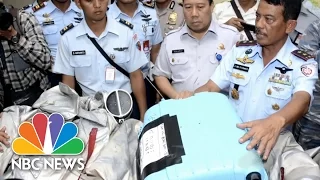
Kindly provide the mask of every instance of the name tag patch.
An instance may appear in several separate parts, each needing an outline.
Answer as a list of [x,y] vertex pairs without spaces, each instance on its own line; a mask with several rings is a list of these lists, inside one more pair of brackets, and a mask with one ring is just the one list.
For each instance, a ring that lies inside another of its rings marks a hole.
[[172,50],[172,53],[184,53],[184,49],[178,49],[176,50]]
[[236,69],[241,71],[248,72],[249,71],[249,67],[237,64],[234,64],[233,69]]
[[54,21],[45,21],[47,22],[43,22],[43,26],[52,25],[54,24]]
[[72,51],[72,55],[85,55],[86,53],[86,51],[84,50],[80,50],[82,51]]

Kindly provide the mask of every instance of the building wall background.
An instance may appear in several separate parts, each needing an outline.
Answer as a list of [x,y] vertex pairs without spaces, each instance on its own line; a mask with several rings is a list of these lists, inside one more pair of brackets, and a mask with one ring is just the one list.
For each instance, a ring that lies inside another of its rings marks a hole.
[[32,4],[30,3],[34,2],[34,0],[3,0],[4,4],[7,5],[12,5],[16,8],[21,8],[28,4]]

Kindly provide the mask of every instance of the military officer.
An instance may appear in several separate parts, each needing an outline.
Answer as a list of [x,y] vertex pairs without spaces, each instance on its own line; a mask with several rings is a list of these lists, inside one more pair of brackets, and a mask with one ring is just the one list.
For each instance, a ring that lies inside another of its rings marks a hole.
[[[118,89],[123,89],[130,93],[133,92],[132,98],[134,99],[133,110],[131,117],[137,119],[143,119],[146,110],[145,87],[142,74],[140,68],[147,63],[147,59],[144,53],[137,48],[138,38],[133,32],[131,28],[123,25],[122,22],[118,22],[112,17],[106,17],[108,0],[77,0],[78,6],[82,8],[85,18],[81,23],[64,34],[61,38],[53,70],[54,72],[63,74],[62,82],[74,89],[75,79],[80,85],[84,95],[93,96],[97,91],[108,92]],[[110,64],[108,60],[104,57],[94,44],[94,40],[103,49],[110,59],[121,67],[129,74],[129,78],[115,67]]]
[[156,11],[160,21],[162,33],[163,37],[170,31],[182,26],[184,22],[184,18],[182,4],[178,4],[178,1],[176,0],[156,0],[155,7]]
[[[72,0],[50,0],[45,2],[44,2],[37,5],[33,6],[31,14],[32,12],[39,22],[42,27],[43,32],[51,53],[53,63],[55,61],[58,45],[61,35],[62,35],[79,24],[83,18],[83,13]],[[58,75],[49,73],[49,79],[52,86],[56,86],[61,80],[61,75]]]
[[[138,45],[140,50],[145,53],[147,58],[151,62],[144,67],[143,66],[142,70],[145,76],[149,75],[149,70],[153,65],[155,61],[160,48],[160,44],[163,39],[161,32],[160,23],[155,10],[155,5],[153,1],[149,3],[148,2],[142,3],[136,0],[118,0],[109,6],[108,16],[113,18],[122,23],[125,28],[130,28],[136,33],[139,40],[139,44]],[[145,81],[147,94],[148,108],[155,104],[156,99],[156,92],[146,78]]]
[[[193,91],[206,83],[221,61],[225,61],[224,57],[227,53],[235,44],[239,38],[240,34],[236,28],[222,24],[220,25],[212,20],[211,9],[212,0],[184,0],[183,4],[185,20],[186,21],[185,25],[178,29],[171,31],[167,36],[161,46],[160,52],[156,61],[156,64],[152,72],[155,76],[155,81],[161,91],[170,98],[177,98],[186,91]],[[172,85],[170,84],[168,79],[172,79]]]
[[311,55],[298,49],[291,41],[287,34],[293,31],[296,25],[301,6],[301,0],[281,0],[276,2],[272,0],[261,0],[257,12],[256,25],[257,31],[257,42],[239,42],[228,54],[224,61],[222,62],[206,85],[195,91],[197,92],[206,91],[217,92],[224,88],[229,88],[230,94],[230,101],[241,118],[245,122],[236,126],[242,129],[249,128],[249,130],[239,141],[242,143],[250,139],[252,140],[247,147],[250,150],[258,145],[257,152],[267,159],[282,129],[298,120],[307,112],[313,97],[313,91],[315,88],[315,83],[318,78],[318,65]]
[[292,41],[295,45],[298,45],[305,31],[310,24],[315,21],[320,19],[320,5],[319,1],[309,0],[304,0],[302,6],[300,14],[298,18],[297,25],[294,31],[289,34],[290,37]]

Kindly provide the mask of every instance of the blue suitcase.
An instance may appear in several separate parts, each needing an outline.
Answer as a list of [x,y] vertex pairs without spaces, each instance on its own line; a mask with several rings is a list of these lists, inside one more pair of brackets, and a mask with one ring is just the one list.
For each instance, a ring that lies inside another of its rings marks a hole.
[[269,180],[260,157],[255,150],[248,151],[246,148],[248,142],[243,144],[238,143],[238,140],[246,131],[236,128],[236,123],[241,122],[234,109],[225,95],[218,93],[209,93],[205,92],[186,99],[178,100],[167,100],[163,101],[147,110],[145,115],[144,124],[139,134],[139,145],[137,153],[137,163],[139,179],[152,180],[198,180]]

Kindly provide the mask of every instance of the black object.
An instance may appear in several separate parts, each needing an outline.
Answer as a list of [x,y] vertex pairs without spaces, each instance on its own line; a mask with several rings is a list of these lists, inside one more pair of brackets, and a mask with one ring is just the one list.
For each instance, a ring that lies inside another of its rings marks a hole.
[[[243,18],[234,0],[232,0],[231,3],[232,6],[238,18],[243,20]],[[253,36],[252,35],[249,30],[245,29],[244,30],[247,36],[250,41],[254,40]]]
[[3,3],[0,3],[0,29],[3,30],[8,30],[8,29],[12,24],[13,26],[13,21],[14,19],[12,14],[6,11],[5,7]]
[[249,173],[246,177],[246,180],[261,180],[261,174],[257,172],[253,172]]
[[243,26],[245,30],[247,30],[251,31],[256,32],[256,27],[253,25],[241,22],[240,22],[242,26]]

